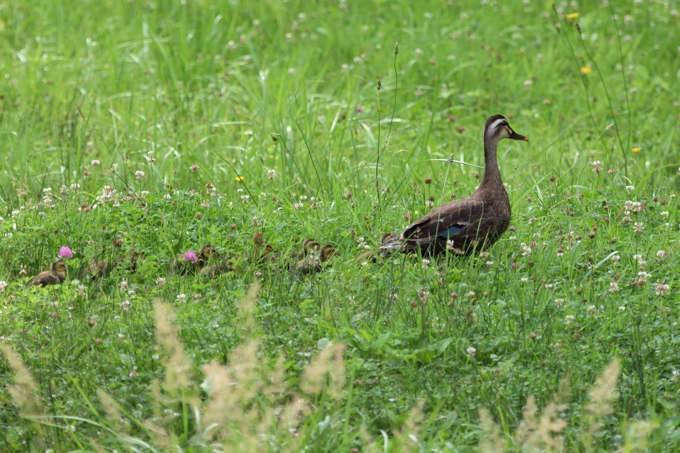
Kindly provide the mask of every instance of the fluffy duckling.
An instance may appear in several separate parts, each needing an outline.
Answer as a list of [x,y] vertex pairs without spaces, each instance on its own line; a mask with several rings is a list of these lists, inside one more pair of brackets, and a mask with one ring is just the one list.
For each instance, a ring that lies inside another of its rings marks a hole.
[[[385,255],[379,250],[378,252],[371,250],[365,252],[358,256],[355,262],[361,264],[367,262],[371,262],[375,263]],[[383,233],[380,240],[381,245],[382,245],[394,238],[394,235],[391,233]]]
[[85,275],[90,277],[93,279],[102,278],[108,275],[111,271],[118,263],[114,262],[109,264],[109,261],[102,260],[104,261],[96,261],[90,264],[85,271]]
[[279,259],[277,254],[277,250],[270,245],[265,243],[262,233],[258,230],[253,237],[254,252],[253,256],[254,262],[260,264],[266,262],[275,262]]
[[297,272],[304,274],[312,273],[316,272],[317,273],[322,271],[324,267],[330,265],[329,261],[337,254],[336,248],[333,246],[328,244],[321,247],[318,253],[312,253],[303,259],[299,260],[294,266],[293,269]]
[[197,264],[199,268],[203,268],[212,259],[220,258],[216,249],[210,244],[205,244],[200,250],[198,255]]
[[61,261],[52,262],[50,266],[50,270],[44,271],[40,273],[29,283],[33,286],[43,286],[58,284],[62,283],[65,279],[66,273],[66,266],[64,262],[60,260]]
[[133,249],[130,253],[130,259],[128,267],[129,272],[132,274],[136,273],[138,261],[144,260],[146,258],[146,254],[142,252],[140,253]]
[[325,244],[320,250],[319,253],[320,262],[323,263],[328,263],[337,253],[337,251],[335,247],[329,244]]
[[203,277],[207,277],[212,279],[220,274],[232,271],[233,272],[238,271],[238,266],[236,265],[231,257],[226,257],[226,259],[221,260],[217,263],[208,265],[204,267],[199,271],[199,275]]
[[305,238],[302,243],[302,251],[294,256],[301,259],[307,256],[311,253],[317,252],[321,248],[320,244],[316,239],[312,238]]
[[295,265],[295,264],[301,260],[303,260],[307,257],[318,252],[321,247],[319,242],[313,238],[307,238],[302,241],[302,250],[289,252],[284,256],[284,259],[289,262],[288,266],[291,270]]

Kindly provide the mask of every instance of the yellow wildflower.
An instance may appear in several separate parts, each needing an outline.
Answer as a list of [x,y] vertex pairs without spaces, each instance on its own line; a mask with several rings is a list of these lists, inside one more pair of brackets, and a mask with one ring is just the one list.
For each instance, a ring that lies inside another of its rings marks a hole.
[[589,67],[585,66],[580,68],[580,72],[582,75],[586,75],[592,72],[592,69]]
[[579,17],[579,13],[570,13],[566,15],[566,18],[571,21]]
[[632,151],[634,154],[638,154],[641,150],[641,148],[639,147],[634,147],[632,150]]
[[245,177],[243,176],[237,176],[235,179],[236,182],[243,182],[245,181]]

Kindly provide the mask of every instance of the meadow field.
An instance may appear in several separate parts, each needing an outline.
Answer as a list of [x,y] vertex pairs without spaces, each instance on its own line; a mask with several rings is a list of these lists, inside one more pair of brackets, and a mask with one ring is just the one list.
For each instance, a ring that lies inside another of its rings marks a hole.
[[[680,451],[679,225],[680,21],[677,2],[653,0],[542,1],[268,0],[254,1],[18,0],[0,2],[0,452],[304,451],[321,452]],[[491,249],[470,257],[394,255],[384,260],[356,259],[379,246],[382,233],[398,232],[434,206],[472,194],[483,173],[482,127],[487,116],[502,113],[516,132],[530,137],[530,142],[501,141],[498,160],[512,207],[511,228]],[[338,253],[319,273],[296,272],[288,258],[309,237],[335,247]],[[211,243],[221,258],[231,256],[233,266],[213,277],[182,271],[178,258]],[[28,283],[61,254],[69,270],[64,283],[42,288]],[[100,259],[119,264],[102,278],[91,278],[85,270]],[[263,260],[259,234],[277,252]]]

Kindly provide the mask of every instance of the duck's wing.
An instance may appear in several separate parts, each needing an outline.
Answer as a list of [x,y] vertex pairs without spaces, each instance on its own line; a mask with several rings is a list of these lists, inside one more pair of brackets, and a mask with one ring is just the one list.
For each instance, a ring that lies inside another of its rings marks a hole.
[[407,227],[399,237],[389,241],[382,246],[383,249],[398,249],[405,252],[420,249],[424,251],[440,252],[447,248],[447,242],[449,248],[464,253],[468,253],[477,241],[484,240],[489,233],[496,231],[497,225],[493,204],[469,198],[448,203],[437,208]]

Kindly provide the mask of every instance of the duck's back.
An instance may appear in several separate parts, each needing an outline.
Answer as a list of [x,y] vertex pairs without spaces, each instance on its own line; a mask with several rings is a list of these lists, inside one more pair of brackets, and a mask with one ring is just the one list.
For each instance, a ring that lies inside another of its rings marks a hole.
[[400,237],[385,244],[384,249],[392,249],[399,248],[402,252],[413,251],[420,249],[424,253],[441,253],[448,249],[453,252],[466,255],[470,253],[476,248],[485,248],[491,245],[507,230],[510,220],[510,207],[507,195],[504,191],[493,195],[477,192],[469,197],[447,203],[436,208],[406,228]]

